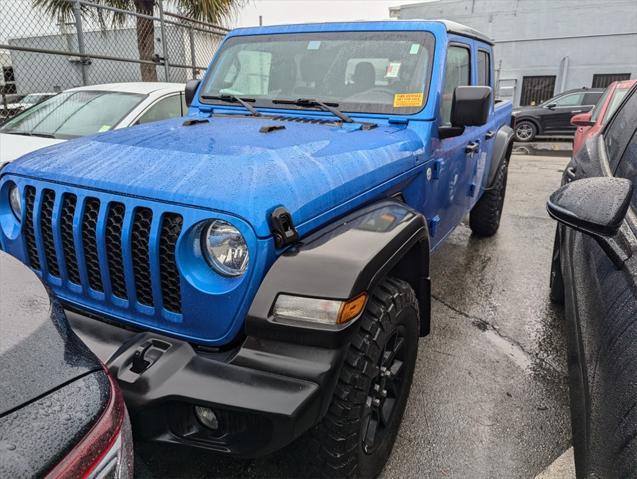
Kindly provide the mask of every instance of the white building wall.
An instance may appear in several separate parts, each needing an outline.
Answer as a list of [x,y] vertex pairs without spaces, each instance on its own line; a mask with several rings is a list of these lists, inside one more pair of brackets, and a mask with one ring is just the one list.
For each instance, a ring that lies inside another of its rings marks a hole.
[[[519,104],[523,76],[544,75],[556,75],[555,94],[567,89],[591,86],[594,74],[615,73],[630,73],[632,78],[637,78],[637,0],[435,0],[429,2],[390,8],[390,16],[401,19],[430,19],[443,18],[468,25],[490,36],[495,42],[495,66],[500,80],[501,96],[507,96],[511,92],[515,105]],[[507,91],[513,85],[515,90]]]

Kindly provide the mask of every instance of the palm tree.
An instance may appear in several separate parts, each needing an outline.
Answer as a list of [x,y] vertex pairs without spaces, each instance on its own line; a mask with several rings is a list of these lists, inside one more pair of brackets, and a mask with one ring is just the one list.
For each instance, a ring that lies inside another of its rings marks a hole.
[[[198,20],[216,24],[220,24],[232,18],[238,9],[249,0],[164,0],[164,5],[173,5],[182,15]],[[140,60],[153,60],[155,53],[154,43],[155,33],[154,21],[144,17],[135,17],[137,42]],[[42,9],[55,19],[62,21],[68,21],[73,18],[73,12],[74,0],[32,0],[34,7]],[[124,10],[133,10],[137,13],[152,16],[154,11],[155,2],[163,0],[91,0],[91,3],[109,6]],[[140,66],[142,81],[157,81],[157,74],[155,65],[143,63]],[[83,16],[96,18],[104,26],[104,14],[87,5],[81,4],[81,11]],[[115,25],[120,25],[124,23],[127,15],[114,13],[110,17]]]

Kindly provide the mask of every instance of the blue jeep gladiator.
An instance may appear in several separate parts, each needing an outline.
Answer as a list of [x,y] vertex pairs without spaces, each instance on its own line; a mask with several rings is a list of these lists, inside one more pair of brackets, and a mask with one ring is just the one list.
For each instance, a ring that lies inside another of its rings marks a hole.
[[492,236],[498,229],[505,194],[508,162],[512,147],[511,104],[493,100],[493,50],[489,39],[468,27],[444,21],[393,21],[264,27],[234,30],[225,38],[203,80],[188,82],[189,116],[81,139],[35,152],[5,166],[0,173],[0,222],[3,248],[36,271],[63,304],[72,327],[118,378],[138,434],[148,439],[190,445],[242,457],[271,453],[298,438],[308,454],[305,473],[333,476],[375,476],[382,470],[396,437],[414,373],[419,339],[430,331],[429,256],[469,212],[470,229],[478,236]]

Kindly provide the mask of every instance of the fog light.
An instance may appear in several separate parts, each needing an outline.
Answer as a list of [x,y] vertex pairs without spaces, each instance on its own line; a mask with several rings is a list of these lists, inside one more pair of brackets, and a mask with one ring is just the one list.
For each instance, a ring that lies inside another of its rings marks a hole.
[[206,427],[210,429],[215,431],[219,429],[219,422],[217,417],[213,410],[207,407],[195,406],[195,414],[198,420]]

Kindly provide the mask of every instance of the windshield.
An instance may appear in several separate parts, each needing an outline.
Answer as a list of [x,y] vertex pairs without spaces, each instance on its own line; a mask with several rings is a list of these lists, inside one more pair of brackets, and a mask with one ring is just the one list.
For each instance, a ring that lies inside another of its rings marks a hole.
[[323,33],[232,37],[224,45],[222,50],[216,58],[202,92],[202,103],[220,103],[204,97],[224,95],[233,95],[254,99],[257,107],[281,107],[272,100],[296,100],[300,98],[320,100],[350,112],[409,114],[420,111],[426,102],[434,44],[434,35],[424,32],[331,32]]
[[30,104],[34,104],[39,102],[48,97],[52,96],[53,95],[33,94],[29,94],[21,100],[20,101],[21,103]]
[[609,105],[604,115],[603,124],[606,124],[623,100],[630,88],[617,88],[614,92]]
[[107,131],[114,127],[136,106],[144,99],[144,95],[125,93],[93,91],[74,91],[61,93],[27,110],[10,120],[0,128],[0,132],[4,133],[43,136],[64,139],[79,137]]

